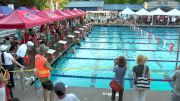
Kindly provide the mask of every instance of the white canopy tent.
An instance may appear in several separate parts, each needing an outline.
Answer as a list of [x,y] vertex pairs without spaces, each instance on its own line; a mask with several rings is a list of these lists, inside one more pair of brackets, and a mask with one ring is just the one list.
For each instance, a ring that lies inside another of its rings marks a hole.
[[157,8],[157,9],[149,13],[152,15],[167,15],[167,13],[163,11],[159,8]]
[[130,9],[128,7],[122,11],[121,14],[126,15],[134,15],[136,13]]
[[142,16],[147,16],[152,14],[143,8],[142,9],[134,13],[137,15]]
[[176,9],[174,9],[172,10],[168,12],[167,11],[168,16],[180,16],[180,11]]
[[[167,13],[163,11],[159,8],[158,8],[155,10],[150,12],[150,13],[152,16],[156,16],[156,15],[159,16],[164,16],[169,15]],[[152,18],[152,26],[154,22],[154,21],[153,17]]]

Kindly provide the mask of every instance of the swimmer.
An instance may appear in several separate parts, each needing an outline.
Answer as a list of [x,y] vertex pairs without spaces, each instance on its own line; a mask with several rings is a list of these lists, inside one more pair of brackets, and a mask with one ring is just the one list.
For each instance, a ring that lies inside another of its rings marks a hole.
[[174,43],[171,43],[170,46],[170,56],[172,54],[174,46]]
[[167,42],[168,41],[164,40],[163,48],[165,48],[165,47],[167,43]]

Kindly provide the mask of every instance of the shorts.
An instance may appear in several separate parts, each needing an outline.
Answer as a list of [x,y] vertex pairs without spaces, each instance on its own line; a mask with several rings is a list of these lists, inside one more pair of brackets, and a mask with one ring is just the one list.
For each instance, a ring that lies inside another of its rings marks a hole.
[[54,86],[51,80],[41,83],[44,89],[46,89],[50,91],[52,91],[54,88]]

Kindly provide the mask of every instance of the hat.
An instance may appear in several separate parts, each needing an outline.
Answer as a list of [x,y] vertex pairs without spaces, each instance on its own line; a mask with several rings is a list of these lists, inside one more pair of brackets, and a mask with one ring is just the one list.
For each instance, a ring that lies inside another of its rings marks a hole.
[[31,41],[29,41],[25,44],[28,44],[26,45],[30,47],[34,46],[34,43]]
[[45,44],[41,44],[39,47],[39,51],[41,52],[42,51],[48,51],[49,49],[49,47],[45,47],[47,46]]
[[0,50],[1,51],[6,51],[8,47],[5,45],[1,45]]
[[59,82],[55,84],[54,90],[57,95],[60,96],[65,94],[65,84],[63,82]]

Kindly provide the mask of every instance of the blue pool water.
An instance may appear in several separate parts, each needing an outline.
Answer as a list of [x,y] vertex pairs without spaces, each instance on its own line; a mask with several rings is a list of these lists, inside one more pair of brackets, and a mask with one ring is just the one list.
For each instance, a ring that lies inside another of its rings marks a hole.
[[[114,59],[119,56],[123,55],[127,58],[128,62],[128,69],[125,78],[132,78],[132,69],[135,64],[136,66],[135,58],[140,54],[146,55],[149,61],[147,63],[151,71],[151,79],[167,79],[172,78],[173,72],[175,68],[176,54],[178,39],[178,28],[142,28],[142,29],[155,35],[155,38],[160,38],[160,42],[159,46],[156,42],[156,39],[153,42],[153,37],[149,38],[145,35],[141,35],[140,32],[136,32],[128,27],[105,27],[95,26],[92,33],[90,33],[88,38],[84,41],[81,41],[81,46],[73,46],[77,49],[75,54],[71,53],[66,54],[52,66],[57,69],[51,73],[55,76],[51,76],[54,83],[59,81],[63,81],[66,85],[71,86],[86,87],[105,88],[109,88],[109,82],[112,80],[108,78],[114,78],[114,73],[112,72],[113,64]],[[151,90],[172,90],[172,82],[152,81],[151,84]],[[125,89],[132,89],[133,85],[133,80],[125,80]],[[169,51],[170,43],[174,43],[175,44],[174,48],[174,52],[170,53]],[[164,48],[163,43],[165,39],[168,42]]]

